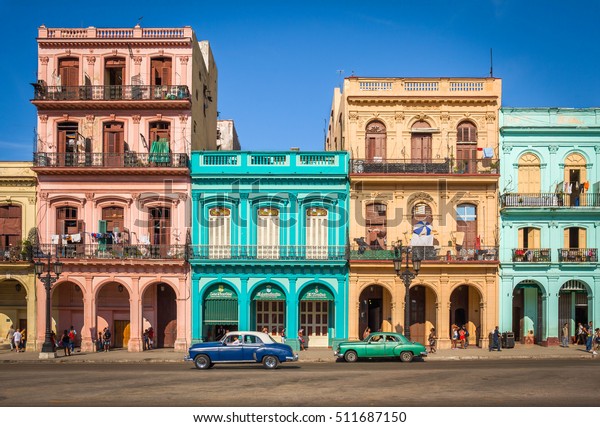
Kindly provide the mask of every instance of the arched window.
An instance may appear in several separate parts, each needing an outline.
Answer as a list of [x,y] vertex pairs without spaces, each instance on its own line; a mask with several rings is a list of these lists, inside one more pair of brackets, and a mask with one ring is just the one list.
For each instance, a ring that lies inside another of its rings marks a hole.
[[387,223],[387,205],[380,203],[373,203],[366,206],[366,240],[372,249],[386,249]]
[[540,161],[538,157],[531,153],[526,153],[520,157],[518,164],[518,193],[525,194],[539,194],[541,186],[540,169]]
[[477,129],[475,125],[468,121],[462,121],[457,128],[457,139],[456,154],[458,170],[462,173],[475,173],[477,170]]
[[229,258],[231,253],[230,249],[231,241],[231,213],[230,209],[222,206],[214,207],[209,210],[208,240],[209,250],[209,258],[213,259],[224,258]]
[[374,121],[369,123],[366,129],[366,156],[367,160],[380,161],[386,159],[386,127],[381,121]]
[[327,221],[328,213],[327,209],[315,207],[306,209],[306,254],[308,259],[326,259],[328,251],[328,225]]
[[432,155],[432,139],[431,126],[426,121],[418,121],[412,125],[411,146],[411,161],[414,163],[418,162],[427,163],[431,163]]
[[[477,213],[476,206],[471,204],[461,204],[457,206],[456,213],[457,230],[456,237],[456,245],[469,249],[474,249],[478,243],[477,228]],[[462,239],[462,245],[460,242]]]

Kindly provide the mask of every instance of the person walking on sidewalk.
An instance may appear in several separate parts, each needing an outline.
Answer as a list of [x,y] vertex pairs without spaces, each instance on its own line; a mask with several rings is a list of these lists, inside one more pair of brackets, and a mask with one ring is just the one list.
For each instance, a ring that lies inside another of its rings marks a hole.
[[111,337],[111,333],[108,327],[107,326],[104,330],[103,337],[104,350],[105,352],[109,352],[110,351]]
[[71,351],[69,332],[69,331],[65,329],[62,336],[61,335],[61,340],[64,351],[64,355],[66,356],[70,356],[72,354]]
[[585,344],[584,343],[584,328],[581,322],[578,322],[577,330],[576,341],[575,345]]
[[593,325],[592,321],[589,321],[587,329],[586,352],[587,351],[588,352],[592,351],[592,344],[594,336],[594,332]]
[[562,328],[562,342],[561,347],[565,348],[569,347],[569,331],[568,324],[569,323],[565,322]]
[[9,341],[11,351],[13,351],[15,349],[14,340],[15,328],[14,330],[12,323],[11,326],[10,326],[6,337]]
[[13,341],[15,348],[16,352],[20,352],[21,350],[21,343],[22,337],[21,333],[18,329],[14,331],[13,337]]
[[492,343],[489,349],[490,353],[492,351],[495,346],[500,353],[501,349],[501,338],[498,325],[496,326],[492,334]]
[[431,328],[430,333],[428,337],[428,342],[430,349],[429,348],[429,353],[436,353],[436,349],[437,337],[435,330],[435,328]]

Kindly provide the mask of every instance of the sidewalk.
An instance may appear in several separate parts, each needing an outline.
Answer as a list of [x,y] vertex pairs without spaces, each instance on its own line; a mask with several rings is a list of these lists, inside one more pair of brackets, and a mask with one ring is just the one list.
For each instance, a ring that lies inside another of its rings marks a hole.
[[[190,363],[183,360],[185,354],[168,349],[159,349],[136,353],[129,352],[123,349],[116,349],[109,352],[83,353],[77,351],[71,356],[64,356],[62,349],[57,354],[57,359],[39,359],[39,352],[28,352],[18,353],[2,349],[0,353],[0,363],[183,363]],[[494,360],[527,359],[565,359],[592,358],[591,354],[585,351],[585,346],[571,346],[567,348],[532,346],[516,344],[515,348],[489,352],[487,348],[483,349],[472,347],[465,349],[447,350],[439,350],[434,354],[430,354],[426,359],[427,361]],[[337,360],[333,357],[334,350],[330,348],[309,348],[308,350],[299,352],[299,362],[303,363],[310,362],[333,363]],[[600,355],[595,357],[600,359]]]

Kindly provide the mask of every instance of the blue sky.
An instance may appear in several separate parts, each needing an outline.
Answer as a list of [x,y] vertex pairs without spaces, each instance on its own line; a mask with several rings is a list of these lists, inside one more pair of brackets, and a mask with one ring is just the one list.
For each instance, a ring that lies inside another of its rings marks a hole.
[[386,77],[449,76],[484,77],[490,73],[489,49],[493,48],[494,76],[503,78],[503,105],[521,107],[600,107],[600,2],[596,0],[567,2],[558,0],[388,1],[374,3],[353,1],[231,1],[119,2],[117,7],[88,7],[94,2],[76,2],[66,10],[57,3],[37,1],[0,0],[0,14],[6,39],[3,51],[5,62],[21,65],[4,69],[4,94],[0,107],[5,123],[0,139],[0,160],[31,160],[33,148],[33,130],[36,125],[35,108],[29,103],[34,91],[29,83],[36,81],[37,27],[43,24],[49,27],[133,27],[142,15],[142,27],[169,27],[192,26],[198,38],[210,41],[219,71],[219,90],[218,109],[222,119],[234,119],[243,150],[285,149],[296,146],[304,150],[323,149],[324,133],[334,88],[348,75]]

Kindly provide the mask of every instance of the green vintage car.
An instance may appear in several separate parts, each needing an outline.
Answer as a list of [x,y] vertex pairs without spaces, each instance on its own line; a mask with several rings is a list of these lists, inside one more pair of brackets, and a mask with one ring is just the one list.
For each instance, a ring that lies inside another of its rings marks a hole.
[[354,362],[361,358],[398,358],[403,362],[408,362],[412,361],[414,357],[427,357],[427,351],[425,346],[419,343],[409,341],[403,334],[388,332],[378,332],[370,334],[367,338],[362,341],[352,341],[342,342],[338,345],[334,355],[339,358],[343,357],[346,362]]

